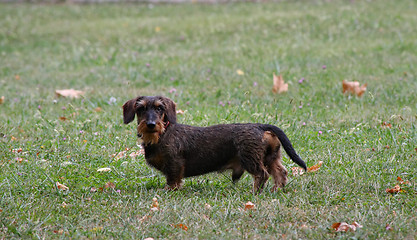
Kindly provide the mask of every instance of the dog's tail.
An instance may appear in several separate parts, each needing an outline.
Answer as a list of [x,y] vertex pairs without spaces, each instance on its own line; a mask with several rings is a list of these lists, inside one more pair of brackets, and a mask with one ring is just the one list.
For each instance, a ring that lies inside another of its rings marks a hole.
[[281,129],[273,125],[263,124],[264,125],[260,125],[260,128],[265,131],[270,131],[274,133],[277,136],[281,143],[284,149],[288,155],[292,160],[293,161],[300,166],[306,171],[307,169],[306,164],[299,156],[296,152],[287,136],[286,135]]

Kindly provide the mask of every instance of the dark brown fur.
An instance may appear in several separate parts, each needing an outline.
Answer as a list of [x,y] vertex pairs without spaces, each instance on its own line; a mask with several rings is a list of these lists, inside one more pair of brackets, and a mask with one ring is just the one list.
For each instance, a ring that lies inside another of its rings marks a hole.
[[220,171],[228,169],[232,169],[232,178],[234,182],[238,181],[245,171],[249,172],[254,178],[254,192],[260,192],[271,174],[274,179],[274,190],[287,184],[287,169],[282,165],[280,147],[282,145],[292,160],[306,170],[306,165],[296,153],[284,132],[276,126],[265,124],[225,124],[206,127],[197,127],[180,124],[176,122],[176,116],[175,103],[170,99],[159,96],[140,96],[126,102],[123,106],[124,123],[127,124],[134,120],[136,114],[138,122],[137,133],[142,138],[146,161],[165,175],[167,180],[167,186],[171,189],[177,189],[181,186],[182,178],[200,175],[215,171]]

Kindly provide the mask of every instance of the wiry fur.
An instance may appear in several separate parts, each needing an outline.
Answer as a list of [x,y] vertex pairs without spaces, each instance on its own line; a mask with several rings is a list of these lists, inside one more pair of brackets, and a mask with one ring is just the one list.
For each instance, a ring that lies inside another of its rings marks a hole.
[[232,169],[232,181],[237,182],[245,171],[249,172],[254,178],[254,192],[260,192],[271,174],[274,179],[274,185],[273,190],[284,186],[287,182],[287,169],[282,165],[280,148],[282,144],[290,158],[305,170],[306,166],[302,159],[298,156],[284,132],[274,125],[249,123],[245,124],[225,124],[206,127],[198,127],[180,124],[176,122],[176,116],[175,103],[170,99],[159,96],[147,97],[143,95],[126,102],[123,106],[124,123],[127,124],[134,120],[135,114],[138,119],[137,135],[142,138],[146,161],[165,175],[167,180],[167,186],[171,189],[176,189],[180,187],[183,178],[200,175],[215,171],[220,171],[228,169]]

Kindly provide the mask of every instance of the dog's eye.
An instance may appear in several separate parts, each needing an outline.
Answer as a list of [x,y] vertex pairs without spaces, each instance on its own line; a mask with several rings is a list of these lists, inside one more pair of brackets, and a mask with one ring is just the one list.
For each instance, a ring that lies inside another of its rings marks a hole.
[[143,106],[138,106],[137,111],[137,112],[141,112],[145,110],[145,107]]
[[163,107],[161,106],[157,106],[155,109],[158,111],[162,111],[163,109]]

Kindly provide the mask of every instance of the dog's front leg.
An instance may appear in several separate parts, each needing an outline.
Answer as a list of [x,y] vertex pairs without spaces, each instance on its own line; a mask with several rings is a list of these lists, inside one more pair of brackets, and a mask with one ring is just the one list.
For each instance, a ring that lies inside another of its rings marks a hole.
[[184,176],[184,166],[181,164],[177,164],[174,162],[168,166],[166,170],[166,174],[167,184],[166,188],[170,190],[176,190],[180,189],[182,184],[182,180]]

